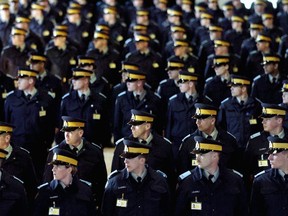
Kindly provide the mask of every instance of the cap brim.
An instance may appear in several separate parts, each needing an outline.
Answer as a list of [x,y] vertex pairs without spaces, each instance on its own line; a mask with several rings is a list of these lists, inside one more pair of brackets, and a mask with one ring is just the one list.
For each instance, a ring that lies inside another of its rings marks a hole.
[[274,154],[279,153],[286,150],[282,149],[268,149],[268,151],[264,153],[269,154]]
[[134,126],[140,125],[146,122],[144,121],[139,121],[131,120],[126,124],[131,125],[136,125]]
[[198,150],[194,149],[191,153],[192,154],[204,154],[209,152],[212,150],[204,150],[200,149]]
[[276,115],[272,114],[274,115],[268,114],[263,114],[263,113],[257,118],[271,118],[276,116],[278,115]]
[[215,117],[212,115],[198,115],[194,114],[196,115],[192,116],[192,118],[197,119],[205,119],[209,117]]
[[55,161],[51,161],[51,162],[47,164],[49,165],[71,165],[71,164],[64,162],[56,160]]
[[59,131],[64,132],[70,132],[80,128],[76,127],[64,127]]
[[142,154],[138,153],[131,153],[123,152],[120,156],[121,158],[125,158],[129,159],[134,158]]

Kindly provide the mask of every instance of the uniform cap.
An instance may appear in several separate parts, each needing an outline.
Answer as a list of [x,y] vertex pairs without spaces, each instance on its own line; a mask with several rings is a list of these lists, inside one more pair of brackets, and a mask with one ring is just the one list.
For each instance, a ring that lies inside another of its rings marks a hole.
[[113,6],[106,6],[103,11],[104,14],[117,14],[117,8]]
[[14,126],[5,122],[0,122],[0,134],[7,133],[12,133],[13,131]]
[[45,10],[45,6],[38,3],[34,3],[36,2],[32,3],[31,8],[33,10],[43,10],[41,11]]
[[288,80],[284,80],[283,82],[282,91],[283,92],[288,92]]
[[30,23],[31,20],[27,17],[23,16],[18,16],[15,18],[15,22],[18,23]]
[[126,61],[122,61],[122,67],[120,71],[119,70],[120,74],[122,72],[139,71],[139,65],[136,64],[131,62]]
[[231,83],[229,83],[233,86],[234,85],[248,85],[248,87],[251,83],[250,79],[246,77],[237,75],[231,75]]
[[134,158],[140,155],[148,155],[150,151],[151,147],[151,146],[139,143],[139,142],[131,140],[128,138],[124,138],[123,142],[124,144],[124,152],[119,156],[123,158],[127,158],[129,159]]
[[222,144],[219,142],[211,139],[207,139],[201,136],[196,136],[194,137],[195,143],[196,141],[195,147],[192,152],[194,154],[198,154],[202,153],[203,154],[207,153],[211,151],[218,152],[222,152]]
[[9,10],[10,6],[9,3],[1,3],[0,6],[0,10]]
[[196,9],[194,10],[197,10],[201,12],[207,11],[206,10],[208,6],[205,2],[200,2],[196,4],[194,8]]
[[288,4],[288,0],[282,0],[282,4],[285,5],[287,5]]
[[250,23],[250,29],[261,30],[264,28],[263,24],[259,23]]
[[266,6],[266,4],[264,0],[255,0],[254,3],[256,5],[261,5]]
[[231,10],[235,9],[234,8],[234,7],[231,1],[230,1],[226,3],[225,3],[222,8],[222,10],[226,11]]
[[139,16],[149,16],[149,11],[145,9],[139,9],[136,11],[136,15]]
[[144,123],[153,123],[155,116],[155,115],[149,113],[144,111],[132,109],[131,112],[131,118],[129,122],[126,124],[133,125],[140,125]]
[[184,47],[189,47],[189,42],[187,40],[181,39],[177,39],[179,40],[175,40],[174,43],[174,48],[177,47],[181,46]]
[[279,137],[270,136],[267,138],[269,142],[269,150],[266,152],[269,154],[274,154],[284,151],[288,150],[288,140],[279,138]]
[[214,31],[223,32],[223,28],[220,26],[214,25],[210,25],[209,27],[209,31]]
[[158,0],[158,3],[167,4],[168,2],[168,0]]
[[183,14],[181,7],[177,5],[172,6],[174,7],[168,8],[167,13],[168,16],[182,16]]
[[79,129],[83,129],[85,126],[85,120],[71,117],[69,116],[62,116],[63,124],[63,126],[61,130],[63,132],[67,131],[68,132],[75,131],[73,130]]
[[172,33],[173,32],[184,32],[185,34],[186,30],[184,27],[185,26],[180,25],[171,25],[170,29]]
[[218,47],[223,46],[230,47],[230,43],[228,41],[222,40],[214,40],[214,47]]
[[58,148],[55,148],[53,151],[53,156],[52,160],[49,164],[49,165],[53,164],[54,165],[71,165],[76,167],[78,164],[77,156],[73,153],[67,150],[62,149]]
[[271,42],[272,40],[270,39],[272,38],[265,34],[258,34],[257,39],[256,37],[256,42]]
[[239,22],[244,23],[245,22],[244,18],[243,18],[239,16],[234,15],[231,17],[231,21],[234,22]]
[[25,36],[27,32],[25,29],[14,27],[12,27],[11,34],[12,35],[24,35]]
[[53,37],[51,38],[62,37],[67,37],[68,34],[67,31],[63,30],[59,30],[55,29],[53,31]]
[[211,19],[212,20],[213,19],[213,15],[209,14],[211,13],[206,12],[202,12],[200,16],[201,19]]
[[214,106],[202,103],[197,103],[194,105],[196,109],[195,114],[192,118],[199,119],[203,119],[213,116],[213,117],[217,116],[217,111],[219,110],[215,107]]
[[215,67],[224,65],[229,64],[230,61],[229,56],[227,56],[215,55],[213,59],[213,67]]
[[70,7],[67,9],[67,13],[68,15],[79,14],[81,13],[81,8],[77,7],[68,6]]
[[183,4],[192,5],[192,1],[190,0],[182,0],[181,4],[182,2],[182,6]]
[[269,13],[265,13],[263,14],[262,15],[262,19],[263,21],[267,19],[273,19],[274,18],[273,14]]
[[146,25],[140,24],[136,24],[134,25],[133,26],[133,31],[137,31],[135,32],[140,31],[145,31],[146,33],[148,26]]
[[8,154],[8,152],[3,149],[0,149],[0,159],[5,159]]
[[145,41],[148,42],[150,41],[150,39],[149,35],[145,34],[135,34],[134,38],[135,42]]
[[262,114],[258,117],[265,118],[271,118],[277,116],[284,117],[286,114],[286,110],[285,108],[275,104],[262,103]]
[[264,54],[263,56],[263,60],[262,65],[265,65],[271,63],[279,63],[280,61],[280,56],[276,54],[272,54],[268,53],[270,54]]
[[98,32],[103,32],[107,34],[109,34],[110,30],[110,28],[107,24],[103,23],[98,23],[97,25],[96,23],[95,31]]
[[23,67],[18,67],[18,74],[17,78],[30,77],[37,77],[39,73],[38,71],[30,69],[31,68]]
[[178,79],[177,83],[184,83],[188,81],[196,81],[200,78],[199,77],[197,74],[188,72],[187,70],[181,70],[179,73],[179,81]]
[[78,56],[77,55],[78,65],[78,66],[93,65],[95,65],[95,60],[94,58],[82,55]]
[[182,59],[181,59],[177,56],[173,56],[167,59],[167,66],[166,70],[182,69],[184,68],[184,63]]
[[40,53],[36,52],[34,53],[30,53],[29,61],[30,63],[45,62],[47,61],[47,56],[44,55]]
[[95,31],[94,35],[94,39],[102,39],[109,40],[109,36],[106,32],[100,31]]
[[128,71],[126,72],[128,72],[126,82],[133,82],[139,80],[146,80],[146,74],[142,72],[138,71],[134,71],[130,70]]
[[63,31],[68,31],[68,26],[64,24],[59,24],[61,25],[57,25],[53,28],[56,30]]
[[90,78],[93,72],[90,70],[88,70],[80,68],[73,68],[72,71],[73,72],[72,75],[72,79],[79,79],[85,77],[86,77]]

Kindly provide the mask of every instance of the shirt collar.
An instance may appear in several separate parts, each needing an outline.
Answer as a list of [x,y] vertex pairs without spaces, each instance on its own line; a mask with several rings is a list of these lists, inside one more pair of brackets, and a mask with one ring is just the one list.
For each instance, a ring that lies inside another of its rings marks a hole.
[[144,141],[146,141],[147,145],[151,145],[150,144],[153,138],[153,134],[151,133],[150,133],[146,140],[143,140],[139,139],[139,142]]
[[12,152],[13,148],[10,144],[6,147],[8,148],[3,149],[9,153],[6,155],[6,159],[8,159],[10,156]]
[[[211,174],[213,175],[213,179],[212,177],[211,180],[213,183],[216,182],[217,178],[218,180],[219,174],[219,166],[214,174]],[[211,175],[210,173],[209,173],[205,170],[203,170],[203,173],[206,178],[209,179],[209,175]]]
[[89,88],[88,89],[86,92],[82,92],[78,91],[77,92],[80,99],[83,94],[84,94],[86,99],[90,96],[91,92]]
[[135,173],[131,172],[131,175],[134,180],[137,181],[137,178],[140,177],[141,177],[141,181],[143,181],[143,180],[147,174],[147,169],[145,166],[144,170],[141,175],[136,175]]
[[213,131],[213,132],[209,135],[203,132],[202,133],[205,139],[206,138],[209,136],[212,136],[212,139],[215,140],[216,140],[216,139],[218,135],[218,131],[215,127]]
[[79,149],[77,150],[78,152],[82,149],[84,144],[83,143],[83,138],[78,146],[75,146],[69,145],[69,148],[72,150],[75,148]]

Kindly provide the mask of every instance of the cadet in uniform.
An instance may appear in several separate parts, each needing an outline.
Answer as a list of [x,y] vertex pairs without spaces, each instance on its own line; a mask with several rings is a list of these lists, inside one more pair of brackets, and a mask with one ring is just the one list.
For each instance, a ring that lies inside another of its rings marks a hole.
[[35,199],[33,216],[58,215],[67,215],[71,216],[86,215],[95,215],[97,216],[92,194],[91,188],[91,184],[83,180],[77,178],[77,171],[78,161],[77,156],[71,152],[60,148],[55,148],[53,151],[53,159],[48,163],[52,166],[53,165],[52,171],[54,178],[52,181],[45,183],[38,187],[39,191]]
[[[287,79],[283,81],[283,86],[281,92],[282,90],[282,103],[279,105],[285,108],[287,111],[288,109],[288,81]],[[286,114],[283,125],[286,128],[288,128],[288,112],[286,112]]]
[[[65,134],[65,139],[58,145],[50,149],[47,160],[47,163],[51,162],[54,154],[52,150],[56,148],[74,152],[77,156],[78,163],[77,168],[77,176],[82,179],[91,183],[94,200],[96,204],[96,208],[100,209],[105,183],[107,179],[107,174],[106,167],[103,154],[101,147],[93,143],[88,142],[87,140],[83,138],[85,125],[85,120],[64,116],[62,118],[64,122],[62,130]],[[44,177],[44,182],[51,181],[53,178],[51,170],[52,170],[52,165],[48,163],[45,168]]]
[[202,136],[202,137],[218,141],[222,143],[223,151],[220,160],[220,165],[226,167],[232,168],[236,168],[237,162],[234,158],[235,153],[236,153],[238,148],[236,140],[233,136],[217,126],[216,127],[217,117],[217,113],[218,109],[215,107],[207,104],[199,103],[195,104],[196,111],[194,116],[192,117],[196,119],[197,130],[191,134],[187,135],[182,141],[179,151],[177,161],[177,170],[178,174],[183,173],[197,166],[197,162],[191,152],[195,148],[195,144],[194,137],[197,136]]
[[[173,160],[172,146],[170,141],[156,133],[153,129],[155,128],[154,124],[155,116],[149,113],[143,111],[131,109],[132,117],[128,123],[131,128],[132,134],[128,137],[132,139],[130,140],[138,141],[149,146],[151,146],[151,150],[149,154],[149,159],[147,162],[151,168],[160,170],[167,175],[169,184],[171,189],[174,190],[175,186],[175,178]],[[124,151],[123,139],[121,139],[116,142],[116,146],[113,157],[111,170],[120,170],[125,167],[124,160],[118,156]]]
[[[1,215],[6,216],[29,216],[28,205],[25,188],[24,189],[23,183],[13,176],[9,174],[1,168],[0,169],[0,184],[1,188],[0,199],[0,209]],[[0,149],[0,167],[2,166],[1,165],[5,159],[8,153],[7,151]]]
[[250,216],[258,216],[262,215],[271,216],[277,215],[278,216],[283,216],[287,215],[288,201],[287,195],[288,191],[287,187],[288,183],[288,143],[287,139],[283,139],[276,137],[268,136],[269,144],[269,149],[268,151],[269,155],[268,159],[271,165],[271,169],[266,170],[259,173],[255,176],[253,184],[252,191],[250,210]]
[[114,140],[115,142],[121,138],[125,137],[130,135],[130,129],[128,124],[127,126],[127,122],[129,122],[131,116],[130,111],[132,109],[143,110],[154,114],[158,117],[155,122],[157,132],[162,133],[163,125],[162,119],[164,119],[164,113],[161,111],[162,105],[161,97],[150,90],[144,88],[146,78],[146,74],[139,71],[128,71],[128,77],[126,81],[127,85],[127,90],[119,94],[116,100],[115,106],[114,117]]
[[194,137],[196,145],[192,153],[197,155],[196,156],[198,164],[197,167],[190,171],[188,171],[179,176],[179,183],[176,194],[176,199],[175,216],[184,215],[211,215],[220,216],[224,215],[237,216],[248,216],[248,205],[245,188],[240,174],[234,171],[219,166],[219,161],[223,149],[221,143],[216,141],[199,136]]
[[106,185],[103,198],[102,213],[106,216],[119,216],[123,215],[130,216],[140,215],[142,216],[161,215],[166,216],[171,215],[171,207],[169,187],[163,173],[160,171],[156,171],[151,167],[146,165],[151,150],[151,146],[142,144],[136,141],[132,141],[128,139],[123,140],[125,146],[124,151],[120,156],[124,159],[125,169],[116,171],[111,174]]
[[269,143],[267,139],[269,135],[273,136],[277,136],[282,139],[288,139],[288,130],[283,127],[284,120],[286,113],[285,108],[272,104],[262,104],[263,109],[261,117],[264,130],[251,135],[246,148],[245,154],[245,158],[244,163],[245,161],[246,180],[248,184],[248,187],[251,186],[253,180],[253,176],[259,172],[264,170],[270,167],[268,162],[266,153],[269,147]]
[[96,143],[102,146],[107,146],[109,141],[108,136],[109,138],[110,133],[107,109],[107,100],[106,96],[101,93],[94,92],[89,86],[90,82],[90,77],[93,72],[92,71],[79,68],[73,68],[72,82],[73,88],[70,92],[63,96],[61,103],[60,116],[69,116],[81,119],[85,119],[86,123],[84,130],[84,136],[88,141]]
[[0,70],[0,120],[4,121],[4,104],[7,96],[9,92],[15,89],[15,83],[17,82],[10,77],[5,74]]
[[1,49],[6,46],[7,46],[10,38],[11,30],[14,24],[14,21],[15,17],[14,17],[10,14],[9,7],[9,3],[1,2],[0,5],[0,12],[1,10],[0,17],[0,29],[1,47],[2,45]]
[[261,102],[266,103],[278,104],[282,102],[282,96],[281,92],[282,84],[283,80],[287,78],[287,76],[283,74],[282,75],[279,66],[280,68],[280,57],[277,55],[268,53],[268,54],[263,55],[262,62],[262,63],[265,73],[254,78],[252,87],[251,96],[259,99]]
[[47,158],[47,149],[49,149],[54,139],[54,136],[56,124],[56,109],[54,100],[47,92],[35,87],[38,72],[27,68],[18,68],[18,90],[13,91],[7,96],[5,104],[5,121],[15,126],[12,142],[17,146],[22,147],[30,151],[33,162],[38,176],[42,176],[46,156]]

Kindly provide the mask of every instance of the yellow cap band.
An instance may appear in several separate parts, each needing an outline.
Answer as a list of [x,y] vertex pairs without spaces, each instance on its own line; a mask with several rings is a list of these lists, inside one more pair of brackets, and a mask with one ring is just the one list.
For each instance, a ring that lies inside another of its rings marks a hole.
[[213,16],[211,15],[206,13],[202,13],[200,16],[201,19],[213,19]]
[[198,77],[197,76],[193,76],[185,75],[180,74],[179,77],[179,79],[190,81],[197,81],[198,79]]
[[262,29],[265,27],[263,25],[259,24],[251,24],[250,27],[252,29]]
[[136,35],[135,37],[135,41],[149,41],[150,39],[151,38],[140,35]]
[[216,116],[217,115],[217,111],[215,110],[203,109],[197,108],[195,114],[198,115],[212,115]]
[[128,65],[124,64],[122,68],[123,69],[130,70],[134,70],[135,71],[139,70],[139,67],[132,65]]
[[32,55],[30,59],[30,60],[35,61],[44,61],[44,63],[47,59],[46,58],[42,56]]
[[77,166],[78,162],[78,161],[72,158],[66,157],[68,156],[57,155],[53,157],[53,161],[59,161],[67,163],[72,165]]
[[70,122],[64,121],[64,122],[63,126],[66,127],[84,127],[85,125],[85,123],[83,122]]
[[107,39],[108,41],[109,37],[109,36],[105,34],[103,34],[99,32],[95,32],[94,34],[94,38],[96,39],[100,38],[101,39]]
[[9,8],[9,4],[1,4],[0,6],[0,10],[8,10]]
[[256,42],[262,41],[271,42],[271,38],[261,35],[258,35],[256,39]]
[[169,9],[168,8],[167,13],[168,15],[173,16],[182,16],[182,12]]
[[269,61],[276,62],[280,62],[280,58],[271,56],[264,56],[263,59],[264,62],[271,62]]
[[288,143],[276,143],[270,142],[269,144],[269,148],[272,148],[275,149],[273,148],[278,149],[288,149]]
[[209,31],[223,31],[223,28],[215,26],[210,26],[209,29]]
[[175,41],[174,43],[174,47],[179,46],[183,46],[187,47],[190,45],[186,42],[180,41]]
[[55,37],[60,36],[67,37],[67,32],[63,31],[60,31],[56,30],[54,31],[53,32],[53,36]]
[[104,8],[104,14],[117,14],[117,11],[113,9],[108,8]]
[[133,28],[135,30],[146,30],[147,28],[147,26],[139,25],[134,25]]
[[21,17],[16,17],[16,20],[15,18],[16,23],[22,23],[20,22],[24,23],[22,22],[26,23],[29,23],[31,20],[29,18]]
[[0,126],[0,131],[4,132],[2,131],[7,132],[12,132],[13,130],[13,128],[12,127],[4,126]]
[[263,114],[278,115],[286,115],[286,114],[285,110],[276,109],[268,108],[263,108],[262,110]]
[[148,16],[149,14],[149,12],[147,11],[138,11],[135,13],[139,16]]
[[79,59],[79,63],[82,64],[94,64],[95,62],[95,60],[91,59]]
[[168,62],[168,67],[169,67],[183,68],[184,66],[184,64],[183,63],[175,62]]
[[31,9],[38,10],[44,10],[45,8],[46,7],[38,4],[36,4],[35,3],[31,5]]
[[250,81],[248,80],[241,79],[237,78],[232,78],[231,82],[234,84],[235,84],[250,85]]
[[67,14],[80,14],[80,10],[79,9],[75,9],[69,8],[71,9],[67,9]]
[[214,64],[228,63],[229,61],[229,59],[227,58],[220,58],[218,59],[214,59]]
[[200,143],[199,144],[199,149],[206,150],[222,151],[222,146],[214,144]]
[[283,88],[286,89],[288,89],[288,84],[283,84]]
[[153,122],[154,118],[153,117],[145,116],[136,115],[132,115],[131,119],[137,121],[138,121]]
[[264,14],[262,15],[262,19],[265,19],[263,20],[268,19],[273,19],[273,15],[271,14]]
[[242,17],[240,17],[236,16],[232,16],[231,20],[234,22],[242,22],[243,24],[244,20]]
[[129,153],[133,153],[148,154],[149,153],[149,149],[143,148],[128,147],[124,150],[129,150],[125,152]]
[[233,10],[235,8],[231,5],[224,5],[223,8],[223,10]]
[[129,73],[128,76],[128,78],[133,79],[144,79],[147,77],[145,75],[135,74],[133,74]]
[[38,74],[36,72],[23,70],[19,70],[18,73],[18,75],[21,75],[19,76],[24,75],[31,76],[32,77],[36,77]]
[[74,71],[73,74],[73,76],[77,76],[75,77],[80,76],[90,77],[91,75],[91,73],[83,71]]
[[214,42],[214,46],[224,46],[229,47],[230,45],[230,43],[225,41],[223,41],[215,40]]
[[12,28],[11,35],[26,35],[26,31],[24,30]]
[[172,26],[171,29],[172,32],[180,31],[181,32],[185,32],[185,29],[181,27],[177,26]]

